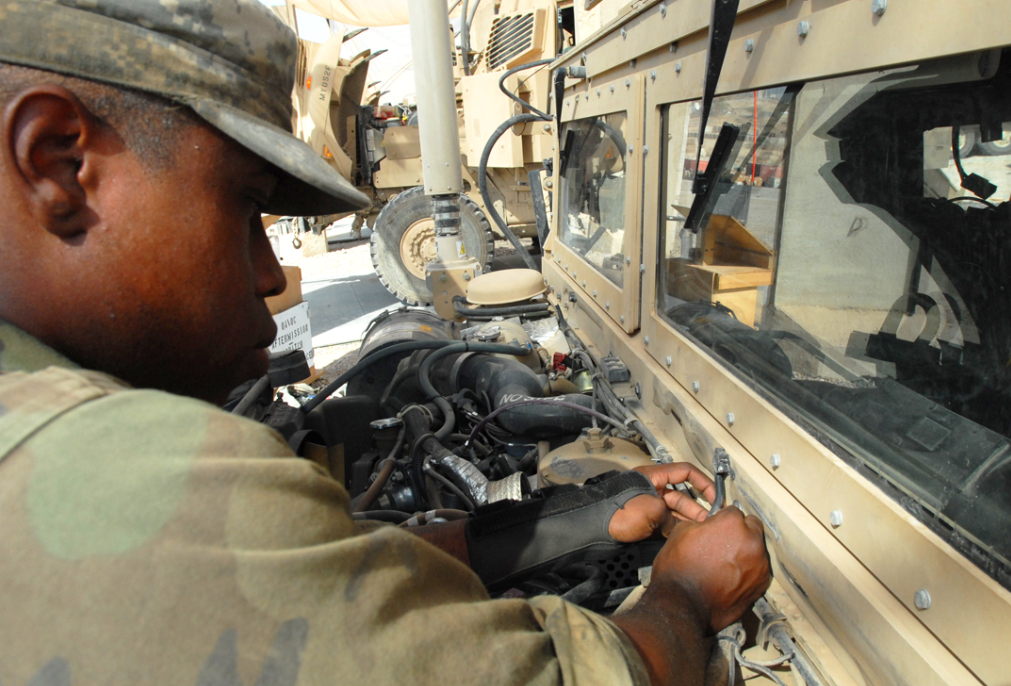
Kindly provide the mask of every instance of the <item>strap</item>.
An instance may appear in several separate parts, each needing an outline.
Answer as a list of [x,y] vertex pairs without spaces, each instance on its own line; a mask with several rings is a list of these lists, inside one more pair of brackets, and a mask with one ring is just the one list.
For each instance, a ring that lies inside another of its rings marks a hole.
[[2,461],[35,433],[57,418],[84,403],[107,395],[111,389],[107,386],[96,383],[83,372],[54,367],[30,374],[21,372],[0,373],[0,461]]

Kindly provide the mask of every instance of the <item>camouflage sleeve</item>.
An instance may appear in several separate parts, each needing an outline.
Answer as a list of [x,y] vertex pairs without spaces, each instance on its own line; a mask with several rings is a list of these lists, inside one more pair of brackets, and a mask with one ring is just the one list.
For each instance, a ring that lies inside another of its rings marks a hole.
[[101,392],[97,396],[55,417],[12,450],[0,464],[0,529],[8,554],[0,556],[0,616],[20,619],[0,623],[0,641],[7,655],[0,663],[0,683],[105,683],[166,682],[201,685],[220,684],[443,683],[487,685],[501,683],[646,684],[642,664],[619,630],[602,618],[557,599],[489,601],[477,577],[468,568],[416,537],[395,527],[358,526],[349,516],[347,492],[310,462],[293,457],[274,431],[195,401],[150,391]]

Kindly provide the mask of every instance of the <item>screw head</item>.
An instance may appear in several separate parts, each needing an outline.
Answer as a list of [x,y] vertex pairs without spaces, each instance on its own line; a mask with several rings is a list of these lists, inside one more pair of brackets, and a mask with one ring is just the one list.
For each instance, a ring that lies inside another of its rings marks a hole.
[[778,469],[781,464],[781,458],[779,454],[773,454],[770,458],[770,463],[773,469]]
[[877,16],[882,16],[886,12],[887,6],[887,0],[872,0],[871,7],[873,14]]
[[830,514],[830,523],[833,528],[839,528],[843,523],[843,513],[839,510],[833,510]]
[[670,367],[672,363],[672,359],[671,356],[666,356],[665,359],[665,363],[667,367]]
[[644,339],[644,344],[648,346],[649,344],[649,336],[645,336]]
[[726,418],[727,423],[729,426],[733,426],[735,422],[735,415],[731,412],[732,413],[727,413]]
[[752,53],[754,50],[754,43],[753,39],[747,39],[744,48],[746,53]]
[[798,23],[797,28],[797,33],[799,37],[804,38],[809,34],[810,30],[810,25],[808,21],[803,20]]
[[931,597],[927,589],[920,589],[914,593],[914,603],[918,610],[926,610],[930,608],[932,603]]
[[699,392],[700,388],[700,382],[694,380],[691,384],[691,388],[693,392],[697,394]]

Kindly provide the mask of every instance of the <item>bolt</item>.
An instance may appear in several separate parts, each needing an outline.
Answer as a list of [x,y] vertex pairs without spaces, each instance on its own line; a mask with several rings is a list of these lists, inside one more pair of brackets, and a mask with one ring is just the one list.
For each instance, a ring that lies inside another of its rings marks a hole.
[[666,356],[665,361],[666,367],[670,367],[672,363],[672,359],[671,356]]
[[621,36],[624,40],[626,38],[627,34],[627,32],[625,28],[623,26],[620,31]]
[[770,458],[770,463],[773,469],[778,469],[781,464],[781,458],[779,454],[773,454]]
[[609,88],[610,92],[613,93],[615,92],[615,87],[612,83]]
[[666,15],[667,8],[665,3],[661,2],[659,6],[661,15],[664,19]]
[[809,34],[810,29],[810,25],[808,21],[803,20],[798,23],[797,28],[797,33],[799,37],[804,38]]
[[677,41],[675,41],[670,44],[669,48],[669,52],[671,53],[675,53],[677,51],[678,47]]
[[[887,0],[872,0],[871,5],[872,13],[877,16],[883,16],[887,9]],[[929,599],[929,593],[928,596]]]
[[652,71],[651,69],[650,76],[651,80],[654,81],[656,80],[656,71],[654,68]]
[[643,154],[648,154],[648,152],[649,150],[647,145],[644,145],[643,148]]
[[447,278],[446,274],[441,274],[439,278],[440,283],[441,282],[445,282],[447,279]]
[[546,132],[550,132],[551,130],[551,126],[548,124],[544,124],[543,126],[543,130]]
[[448,162],[446,164],[445,162],[445,167],[449,168],[448,167],[450,166]]
[[573,278],[577,278],[577,272],[575,271],[574,270],[572,274]]
[[625,84],[626,88],[630,87],[630,79],[626,78],[625,80]]
[[700,388],[700,383],[697,381],[693,381],[691,385],[692,391],[697,394],[699,392]]
[[633,69],[634,69],[637,63],[637,61],[636,59],[632,59],[629,63],[629,67]]
[[581,53],[581,60],[584,65],[585,63],[587,58],[587,54],[585,51]]
[[754,43],[753,39],[746,39],[744,48],[746,53],[752,53],[754,50]]
[[841,526],[843,522],[843,513],[839,510],[833,510],[830,514],[830,523],[833,528],[837,528]]
[[596,299],[597,295],[597,290],[593,290],[592,294]]
[[585,289],[586,284],[586,280],[582,280],[582,285]]
[[566,99],[565,104],[566,106],[570,106],[570,104],[571,104],[569,99]]
[[586,92],[585,96],[585,100],[588,101],[590,97],[588,92],[587,94]]
[[732,413],[727,413],[726,418],[726,419],[728,426],[733,426],[735,422],[735,415],[731,412]]
[[619,317],[620,323],[624,324],[623,323],[625,322],[625,318],[624,315],[622,315]]
[[641,398],[641,386],[639,382],[636,382],[634,389],[636,395],[640,400]]
[[645,269],[645,264],[641,264],[640,263],[639,268],[640,273],[644,273],[646,268]]
[[630,265],[631,259],[630,257],[626,256],[625,260],[625,264],[628,265]]
[[609,309],[610,308],[610,304],[609,301],[607,302],[605,302],[605,309]]
[[471,274],[469,273],[464,273],[463,277],[464,281],[469,281],[471,278]]
[[925,589],[920,589],[914,593],[914,603],[918,610],[926,610],[930,608],[932,603],[930,593]]
[[630,154],[634,153],[633,152],[633,147],[632,145],[628,145],[627,149],[627,153]]
[[601,93],[601,90],[599,89],[597,89],[596,92],[597,97],[600,97]]
[[680,74],[682,67],[681,62],[676,62],[675,65],[675,70],[677,74]]
[[553,181],[551,180],[547,180],[545,184],[546,187],[550,189],[553,187]]
[[644,344],[648,346],[649,344],[649,336],[645,336],[644,339]]

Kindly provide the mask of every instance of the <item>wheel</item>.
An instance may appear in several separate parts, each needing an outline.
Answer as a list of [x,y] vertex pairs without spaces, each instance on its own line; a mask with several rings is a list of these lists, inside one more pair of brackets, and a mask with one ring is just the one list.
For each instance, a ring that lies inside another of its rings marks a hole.
[[959,155],[960,159],[965,159],[973,154],[979,141],[979,132],[978,127],[964,127],[960,130],[959,137]]
[[[425,265],[436,258],[435,230],[433,216],[433,202],[424,193],[423,187],[416,187],[397,195],[385,206],[373,225],[370,242],[372,262],[381,281],[393,295],[410,305],[431,305],[433,295],[425,283]],[[460,194],[461,235],[468,255],[477,259],[484,272],[489,270],[494,253],[494,235],[487,217],[471,199]]]
[[1000,140],[989,142],[982,142],[978,143],[978,149],[983,155],[992,156],[999,156],[1011,154],[1011,129],[1005,127]]

